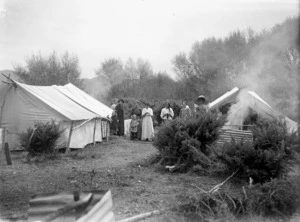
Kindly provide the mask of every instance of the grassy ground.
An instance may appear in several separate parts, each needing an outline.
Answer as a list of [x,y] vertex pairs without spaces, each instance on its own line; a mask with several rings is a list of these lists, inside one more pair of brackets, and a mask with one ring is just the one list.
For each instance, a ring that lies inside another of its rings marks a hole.
[[[207,191],[225,178],[218,178],[201,176],[197,176],[190,174],[172,174],[167,172],[163,172],[152,166],[147,166],[147,159],[156,153],[156,150],[151,143],[143,142],[134,142],[121,138],[114,137],[109,143],[92,146],[80,151],[73,151],[68,156],[62,155],[56,160],[52,160],[42,163],[29,164],[24,162],[25,155],[21,153],[12,153],[13,166],[1,166],[0,179],[1,184],[0,191],[0,218],[4,219],[23,220],[27,219],[28,202],[33,194],[69,190],[102,189],[110,189],[113,197],[114,213],[117,220],[150,211],[173,208],[179,202],[182,196],[191,196],[200,191],[192,185],[196,185]],[[164,214],[144,220],[148,222],[161,221],[186,221],[183,217],[171,211],[166,211]],[[253,217],[249,217],[242,221],[261,221],[261,218]],[[231,221],[232,218],[223,218],[223,221]],[[228,185],[233,189],[234,185]]]

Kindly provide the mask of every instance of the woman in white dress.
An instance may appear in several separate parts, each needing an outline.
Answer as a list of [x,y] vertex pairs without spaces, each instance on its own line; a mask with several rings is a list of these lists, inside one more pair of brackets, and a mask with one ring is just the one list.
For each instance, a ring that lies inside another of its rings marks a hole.
[[152,118],[153,114],[153,110],[149,107],[149,104],[146,104],[146,106],[142,111],[142,133],[141,140],[147,140],[152,141],[152,140],[154,136],[154,131]]
[[117,133],[117,125],[118,127],[117,116],[116,111],[115,109],[118,103],[118,99],[116,97],[114,100],[113,98],[113,103],[111,107],[113,110],[112,115],[111,119],[112,117],[111,128],[110,126],[111,132],[114,135],[118,134]]
[[161,118],[164,122],[168,120],[172,120],[174,117],[174,112],[169,103],[166,103],[164,108],[161,111],[160,118],[161,116]]

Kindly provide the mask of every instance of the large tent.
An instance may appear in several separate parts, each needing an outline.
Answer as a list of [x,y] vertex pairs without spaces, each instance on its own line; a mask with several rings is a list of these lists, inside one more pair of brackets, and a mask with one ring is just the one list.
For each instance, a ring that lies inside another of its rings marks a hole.
[[0,103],[1,107],[0,118],[0,127],[6,129],[6,140],[9,144],[11,149],[18,149],[18,142],[17,135],[22,132],[26,131],[27,127],[33,127],[36,122],[48,122],[54,120],[64,130],[59,142],[59,147],[83,148],[88,144],[98,141],[100,142],[109,135],[109,119],[112,113],[112,109],[101,103],[70,83],[64,86],[35,86],[23,84],[13,80],[9,83],[0,85]]
[[254,91],[242,90],[237,87],[236,87],[231,90],[212,102],[208,105],[211,110],[215,109],[219,109],[223,105],[236,103],[238,99],[238,97],[241,93],[245,93],[244,94],[242,98],[247,101],[246,102],[247,106],[255,111],[259,114],[267,116],[275,117],[276,118],[283,119],[286,124],[287,127],[290,132],[294,132],[298,131],[298,123],[285,116],[284,116],[273,108],[257,94]]

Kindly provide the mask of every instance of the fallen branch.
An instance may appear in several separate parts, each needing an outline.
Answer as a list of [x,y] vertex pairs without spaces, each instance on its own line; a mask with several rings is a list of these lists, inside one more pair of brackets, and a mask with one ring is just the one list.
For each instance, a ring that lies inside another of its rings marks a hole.
[[231,178],[238,172],[240,168],[238,169],[234,172],[234,173],[221,183],[212,188],[209,192],[209,193],[213,193],[219,190],[219,188],[223,185]]
[[128,218],[122,220],[117,222],[135,222],[140,220],[145,219],[152,216],[161,214],[162,212],[162,210],[158,211],[160,210],[154,210],[154,211],[141,214]]
[[191,185],[193,186],[200,190],[200,191],[204,193],[208,193],[208,191],[206,191],[199,187],[193,184]]
[[208,192],[209,194],[217,192],[220,188],[222,186],[231,178],[238,172],[240,168],[238,169],[231,175],[227,178],[222,183],[218,184],[208,191],[206,191],[199,187],[193,184],[191,185],[193,186],[200,190],[202,192],[207,194]]

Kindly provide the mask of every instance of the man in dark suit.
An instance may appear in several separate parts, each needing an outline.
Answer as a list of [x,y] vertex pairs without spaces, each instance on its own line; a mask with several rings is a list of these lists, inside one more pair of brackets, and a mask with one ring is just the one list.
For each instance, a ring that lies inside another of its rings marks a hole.
[[124,136],[124,111],[123,107],[124,101],[125,100],[121,99],[118,102],[118,104],[115,109],[116,109],[117,119],[118,117],[118,136]]

